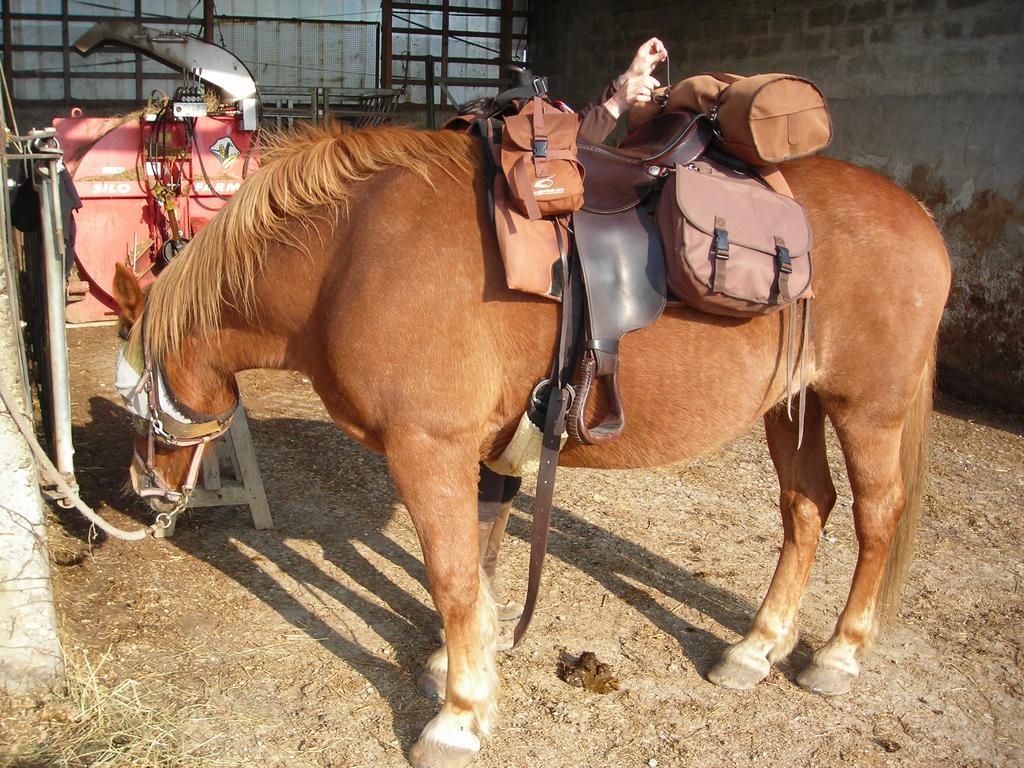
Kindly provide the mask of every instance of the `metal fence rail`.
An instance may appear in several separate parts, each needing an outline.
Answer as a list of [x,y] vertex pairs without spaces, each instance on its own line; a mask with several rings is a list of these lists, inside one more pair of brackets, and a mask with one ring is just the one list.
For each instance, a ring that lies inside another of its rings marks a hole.
[[332,118],[358,127],[377,125],[390,121],[402,91],[394,89],[376,89],[358,90],[352,89],[292,86],[263,87],[260,92],[262,113],[261,126],[290,131],[297,121],[320,123]]

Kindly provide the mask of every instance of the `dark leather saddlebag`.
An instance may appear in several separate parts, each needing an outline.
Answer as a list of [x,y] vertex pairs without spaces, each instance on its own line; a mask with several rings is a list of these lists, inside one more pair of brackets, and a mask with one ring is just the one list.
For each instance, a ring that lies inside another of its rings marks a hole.
[[793,199],[774,192],[758,180],[706,159],[675,168],[675,178],[666,185],[656,214],[665,249],[668,286],[675,296],[700,311],[739,318],[772,313],[810,294],[812,273],[811,260],[811,230],[803,207]]

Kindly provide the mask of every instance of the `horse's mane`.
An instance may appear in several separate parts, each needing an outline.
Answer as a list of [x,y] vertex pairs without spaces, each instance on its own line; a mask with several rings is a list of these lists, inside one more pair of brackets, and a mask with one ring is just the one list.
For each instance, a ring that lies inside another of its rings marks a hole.
[[135,325],[144,328],[144,345],[155,360],[179,348],[186,335],[204,335],[218,330],[225,301],[245,316],[253,315],[253,286],[271,244],[282,244],[308,251],[312,225],[346,206],[356,183],[392,165],[404,168],[431,184],[430,170],[439,169],[451,176],[455,170],[469,172],[479,157],[465,135],[453,131],[425,132],[403,127],[384,127],[354,130],[330,124],[324,127],[303,126],[296,133],[272,135],[260,148],[261,168],[248,178],[228,204],[203,228],[152,285],[145,306],[146,322]]

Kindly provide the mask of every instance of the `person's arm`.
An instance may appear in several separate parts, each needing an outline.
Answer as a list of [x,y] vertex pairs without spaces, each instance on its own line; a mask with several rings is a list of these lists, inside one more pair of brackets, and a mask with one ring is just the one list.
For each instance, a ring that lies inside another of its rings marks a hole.
[[630,66],[607,86],[599,101],[581,109],[581,124],[579,135],[586,140],[595,143],[603,141],[615,127],[619,118],[632,104],[650,102],[654,90],[661,84],[650,75],[658,65],[669,56],[664,45],[658,38],[651,38],[639,47]]
[[617,114],[613,115],[605,106],[608,101],[613,99],[618,88],[616,78],[604,90],[599,100],[588,105],[581,110],[580,115],[581,121],[578,135],[585,140],[595,144],[603,141],[614,129],[617,123]]

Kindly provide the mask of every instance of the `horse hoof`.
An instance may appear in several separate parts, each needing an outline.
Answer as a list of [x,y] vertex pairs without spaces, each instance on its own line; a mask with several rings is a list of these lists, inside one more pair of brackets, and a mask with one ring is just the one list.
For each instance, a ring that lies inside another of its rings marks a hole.
[[443,702],[445,698],[446,676],[447,675],[431,671],[428,667],[420,676],[417,685],[419,692],[428,699],[439,702]]
[[708,673],[707,678],[710,682],[725,688],[735,690],[749,690],[755,688],[757,684],[767,677],[770,670],[765,660],[765,669],[754,668],[723,659],[714,665]]
[[511,622],[499,625],[495,640],[495,651],[511,651],[513,647],[514,632],[515,624]]
[[478,750],[426,741],[422,738],[415,743],[410,752],[409,761],[414,768],[464,768],[472,763],[477,754]]
[[799,686],[812,693],[829,696],[843,695],[851,691],[856,676],[845,671],[830,667],[824,667],[811,663],[801,671],[797,677],[796,681]]
[[517,602],[512,600],[508,600],[501,603],[496,606],[498,620],[502,622],[514,621],[520,618],[523,612],[524,608],[523,604]]

